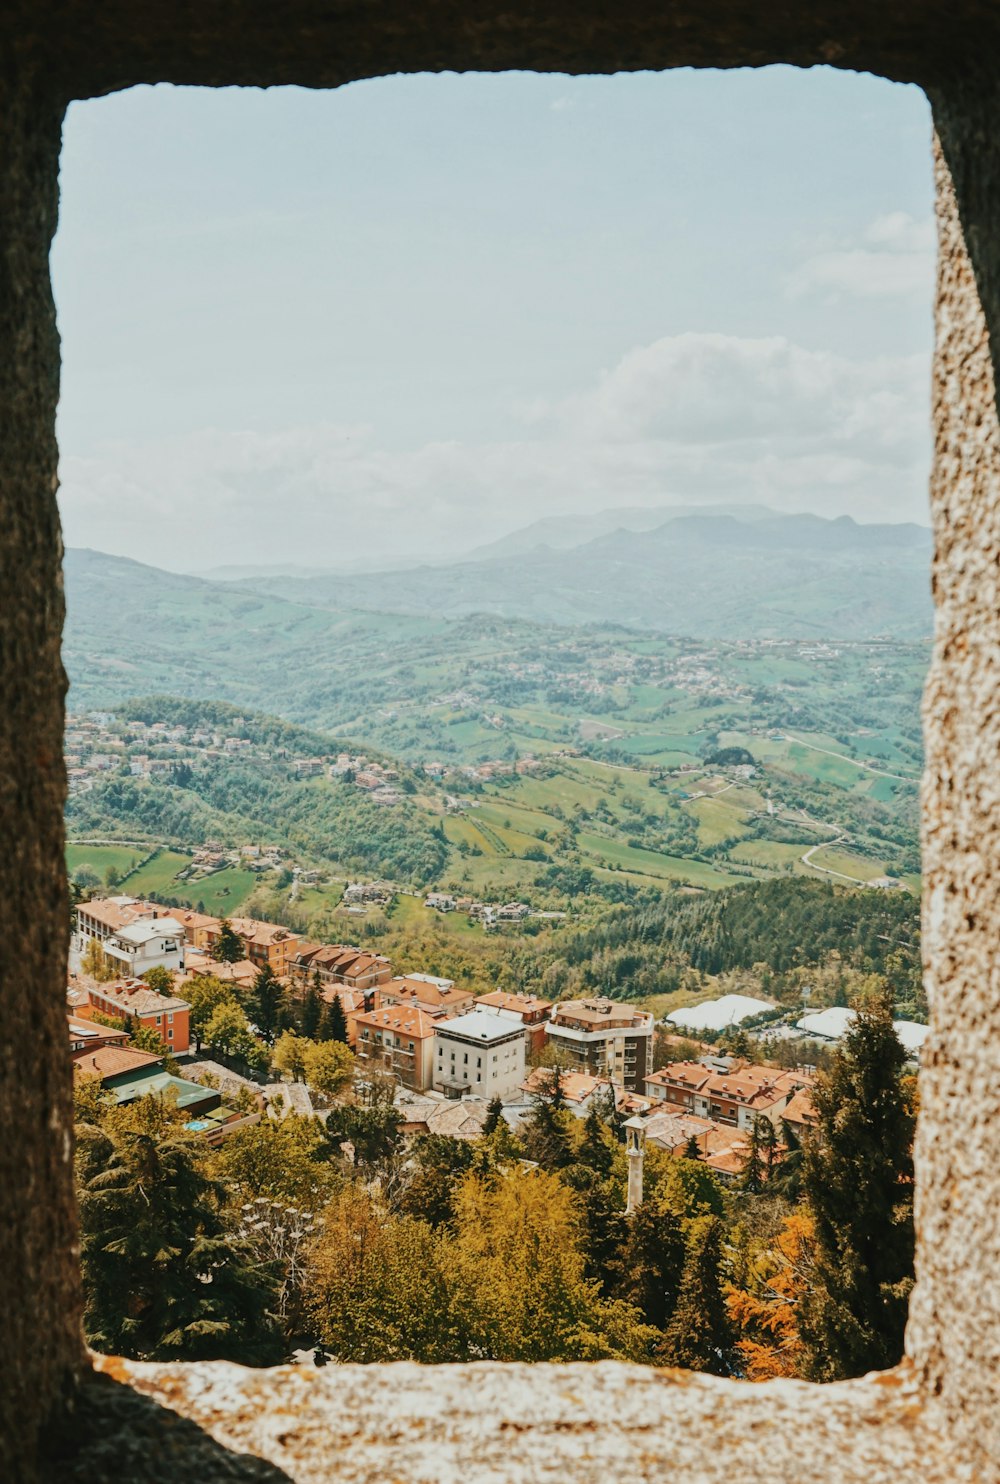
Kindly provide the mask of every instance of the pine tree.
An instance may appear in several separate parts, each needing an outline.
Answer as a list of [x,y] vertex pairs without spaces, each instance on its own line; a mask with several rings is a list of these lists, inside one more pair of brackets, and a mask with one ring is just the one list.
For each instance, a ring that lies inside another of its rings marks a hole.
[[90,1147],[82,1150],[82,1164],[89,1166],[80,1191],[81,1247],[85,1297],[85,1328],[90,1343],[99,1350],[142,1360],[226,1358],[247,1363],[269,1363],[278,1358],[274,1326],[267,1311],[272,1289],[266,1277],[249,1266],[238,1246],[226,1235],[220,1211],[222,1191],[200,1169],[201,1147],[169,1130],[164,1134],[129,1130],[117,1133],[91,1131]]
[[326,1006],[321,1025],[319,1039],[335,1041],[348,1045],[348,1029],[346,1017],[340,995],[335,993]]
[[265,964],[258,972],[255,979],[248,1008],[250,1017],[262,1038],[269,1044],[273,1044],[275,1036],[282,1028],[282,1018],[285,1005],[285,990],[269,965]]
[[658,1357],[671,1365],[718,1375],[730,1375],[733,1368],[733,1336],[722,1289],[721,1274],[722,1248],[722,1223],[716,1216],[706,1215],[692,1219],[688,1226],[685,1256],[678,1297]]
[[892,998],[887,994],[859,1005],[856,1019],[836,1053],[830,1071],[820,1075],[812,1095],[819,1121],[805,1148],[803,1184],[816,1231],[814,1288],[803,1306],[800,1324],[807,1355],[807,1372],[813,1379],[830,1380],[891,1367],[901,1359],[914,1256],[912,1141],[915,1121],[904,1084],[905,1054],[892,1025]]
[[319,1039],[318,1033],[323,1016],[324,1008],[322,998],[312,984],[306,991],[301,1003],[300,1014],[300,1031],[302,1036],[308,1039]]
[[696,1138],[693,1134],[688,1138],[685,1146],[684,1157],[693,1160],[699,1160],[701,1156],[701,1151]]
[[606,1176],[610,1173],[614,1158],[614,1154],[605,1131],[605,1126],[596,1108],[591,1108],[584,1122],[583,1137],[577,1160],[599,1175]]
[[494,1134],[503,1120],[503,1103],[499,1096],[495,1095],[487,1106],[487,1114],[482,1131],[483,1136],[488,1137]]
[[221,924],[219,939],[212,950],[212,956],[216,961],[233,963],[241,961],[245,956],[245,952],[242,940],[232,927],[228,920],[224,919]]
[[773,1163],[774,1149],[776,1140],[774,1127],[771,1120],[760,1114],[752,1120],[749,1130],[745,1162],[740,1182],[741,1190],[751,1194],[758,1194],[765,1188]]
[[520,1130],[527,1159],[537,1162],[544,1170],[556,1170],[564,1168],[573,1162],[573,1153],[567,1125],[568,1114],[556,1104],[555,1097],[537,1096],[534,1101],[534,1106],[522,1122]]

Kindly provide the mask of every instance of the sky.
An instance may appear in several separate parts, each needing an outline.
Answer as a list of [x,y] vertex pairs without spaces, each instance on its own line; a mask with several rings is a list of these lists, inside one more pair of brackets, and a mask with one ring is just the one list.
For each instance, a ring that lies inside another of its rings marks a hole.
[[748,501],[784,510],[926,523],[934,247],[929,108],[921,91],[859,74],[781,68],[584,77],[511,73],[392,77],[332,91],[143,88],[71,106],[66,125],[53,273],[64,360],[60,409],[61,501],[66,541],[184,571],[276,563],[331,570],[454,557],[541,517],[636,506]]

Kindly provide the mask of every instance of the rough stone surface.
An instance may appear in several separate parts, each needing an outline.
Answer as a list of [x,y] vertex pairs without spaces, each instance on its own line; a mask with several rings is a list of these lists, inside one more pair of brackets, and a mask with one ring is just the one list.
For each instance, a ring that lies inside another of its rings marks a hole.
[[75,1210],[71,1181],[71,1105],[64,1004],[68,917],[63,858],[63,675],[59,651],[63,609],[54,426],[60,356],[46,262],[56,219],[56,179],[62,110],[25,79],[18,85],[0,77],[0,223],[0,560],[0,1037],[0,1313],[3,1317],[3,1385],[0,1397],[0,1479],[15,1480],[30,1469],[34,1433],[82,1364]]
[[[545,0],[283,0],[9,0],[0,9],[0,819],[0,1037],[0,1307],[5,1323],[0,1428],[0,1479],[34,1480],[39,1435],[45,1435],[49,1476],[61,1480],[257,1479],[414,1481],[643,1478],[801,1480],[1000,1480],[1000,1171],[1000,908],[1000,444],[993,382],[1000,359],[1000,4],[989,0],[683,0]],[[61,551],[55,501],[58,346],[46,261],[55,222],[60,121],[67,101],[142,82],[327,86],[395,71],[523,68],[572,72],[777,62],[850,66],[923,84],[931,97],[943,152],[938,161],[941,256],[934,392],[937,637],[926,701],[925,950],[933,1016],[917,1145],[918,1275],[907,1340],[910,1370],[824,1389],[783,1382],[757,1388],[614,1366],[245,1372],[225,1366],[112,1368],[118,1380],[85,1378],[70,1172],[69,1079],[62,1012],[67,925],[62,855]]]
[[[180,1366],[135,1365],[112,1361],[107,1369],[157,1403],[195,1420],[235,1461],[250,1455],[266,1460],[296,1484],[544,1484],[607,1484],[607,1480],[724,1484],[759,1479],[778,1484],[820,1480],[891,1484],[907,1478],[926,1484],[965,1484],[985,1478],[957,1459],[910,1369],[827,1387],[784,1381],[755,1386],[610,1362],[588,1365],[336,1366],[255,1371],[221,1363]],[[59,1477],[102,1484],[133,1484],[132,1473],[93,1471],[94,1456],[84,1452],[81,1462],[88,1472]],[[201,1460],[175,1452],[169,1463],[205,1477]],[[142,1484],[176,1477],[152,1465]]]
[[988,1478],[1000,1471],[1000,1225],[994,1217],[1000,1179],[1000,973],[998,969],[998,882],[1000,878],[1000,441],[989,339],[946,165],[939,149],[936,155],[939,244],[937,339],[933,383],[935,459],[933,476],[935,651],[923,707],[927,756],[923,805],[925,981],[932,1009],[932,1032],[922,1058],[917,1155],[917,1286],[911,1302],[907,1348],[944,1404],[950,1426]]

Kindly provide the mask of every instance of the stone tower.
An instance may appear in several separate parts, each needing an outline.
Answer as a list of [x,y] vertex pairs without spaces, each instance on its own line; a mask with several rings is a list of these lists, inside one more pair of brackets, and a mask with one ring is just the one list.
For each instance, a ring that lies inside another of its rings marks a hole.
[[643,1199],[643,1179],[645,1132],[645,1124],[642,1118],[635,1116],[626,1121],[624,1125],[627,1140],[628,1176],[626,1215],[631,1215],[641,1206]]

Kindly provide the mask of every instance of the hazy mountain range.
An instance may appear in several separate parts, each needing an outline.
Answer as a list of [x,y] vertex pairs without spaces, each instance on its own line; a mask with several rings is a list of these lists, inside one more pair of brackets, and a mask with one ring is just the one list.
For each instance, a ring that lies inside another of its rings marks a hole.
[[[830,520],[809,514],[781,515],[759,507],[717,507],[645,524],[662,511],[608,512],[575,520],[546,519],[476,552],[464,561],[392,571],[312,576],[258,576],[240,584],[305,605],[458,618],[480,612],[544,623],[610,622],[703,638],[782,637],[864,638],[886,633],[902,639],[923,636],[930,630],[930,531],[915,524],[862,525],[845,516]],[[603,530],[614,516],[619,524]]]

